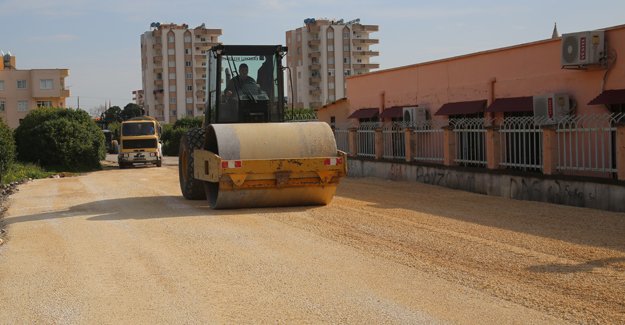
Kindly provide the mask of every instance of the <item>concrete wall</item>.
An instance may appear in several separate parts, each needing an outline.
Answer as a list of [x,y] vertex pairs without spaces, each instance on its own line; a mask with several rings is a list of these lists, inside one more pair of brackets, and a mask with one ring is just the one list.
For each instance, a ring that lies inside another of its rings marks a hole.
[[348,176],[353,177],[375,177],[394,180],[413,181],[483,194],[515,199],[537,201],[621,212],[625,212],[625,183],[616,181],[596,182],[564,177],[542,177],[538,175],[519,175],[482,171],[463,168],[444,167],[365,160],[350,158],[348,162]]

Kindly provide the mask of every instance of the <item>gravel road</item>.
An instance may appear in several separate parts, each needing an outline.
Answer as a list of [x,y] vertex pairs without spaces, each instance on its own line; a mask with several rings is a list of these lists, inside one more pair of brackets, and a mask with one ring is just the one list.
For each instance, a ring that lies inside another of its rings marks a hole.
[[625,323],[625,214],[490,197],[416,183],[367,179],[345,179],[330,206],[213,211],[202,201],[184,201],[179,190],[175,160],[161,168],[107,169],[77,177],[37,180],[20,186],[20,191],[11,196],[4,222],[9,233],[0,249],[0,323],[367,323],[498,324],[619,323]]

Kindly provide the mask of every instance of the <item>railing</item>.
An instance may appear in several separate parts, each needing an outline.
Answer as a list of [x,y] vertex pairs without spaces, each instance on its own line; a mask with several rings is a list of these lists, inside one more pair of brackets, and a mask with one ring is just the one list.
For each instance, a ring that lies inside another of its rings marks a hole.
[[337,146],[337,149],[345,152],[349,152],[349,130],[346,128],[336,128],[333,130]]
[[500,150],[500,161],[499,165],[509,169],[532,170],[541,171],[543,162],[542,153],[542,137],[543,133],[540,125],[543,124],[532,116],[522,116],[520,117],[509,117],[505,118],[499,130],[500,142],[499,140]]
[[613,114],[600,114],[584,115],[567,117],[558,123],[556,132],[557,136],[558,156],[557,169],[561,171],[580,171],[602,173],[613,173],[617,172],[616,165],[615,145],[616,129],[615,124],[625,120],[625,114],[621,113],[615,113]]
[[447,126],[447,121],[435,120],[427,120],[413,125],[414,129],[413,134],[415,143],[413,159],[419,161],[437,162],[439,163],[443,162],[444,148],[444,135],[442,127]]
[[404,160],[406,155],[405,152],[405,131],[407,127],[407,123],[403,123],[394,123],[385,125],[382,129],[383,141],[383,158],[388,159],[400,159]]
[[381,127],[380,123],[376,122],[370,122],[366,123],[361,123],[356,131],[357,143],[357,156],[375,158],[375,130]]
[[451,119],[449,124],[453,127],[453,131],[455,138],[456,147],[454,160],[458,165],[479,166],[483,166],[487,164],[486,158],[485,137],[486,130],[484,127],[485,118],[462,118],[458,119]]

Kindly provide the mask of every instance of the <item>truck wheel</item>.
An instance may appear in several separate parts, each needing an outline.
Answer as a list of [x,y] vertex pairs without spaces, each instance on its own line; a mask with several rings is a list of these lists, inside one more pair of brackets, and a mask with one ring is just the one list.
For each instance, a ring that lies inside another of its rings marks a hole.
[[203,184],[203,182],[194,178],[194,164],[193,151],[196,149],[201,149],[204,143],[205,131],[203,128],[193,128],[183,135],[180,142],[179,155],[179,180],[182,193],[184,197],[189,200],[200,200],[205,199],[205,194]]

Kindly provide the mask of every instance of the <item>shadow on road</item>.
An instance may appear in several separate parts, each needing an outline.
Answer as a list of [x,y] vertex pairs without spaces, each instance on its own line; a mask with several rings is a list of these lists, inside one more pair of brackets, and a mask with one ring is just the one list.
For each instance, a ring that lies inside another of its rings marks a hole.
[[338,196],[361,201],[365,204],[377,209],[404,209],[438,217],[453,219],[459,221],[491,227],[578,244],[607,248],[625,251],[625,213],[620,213],[537,202],[516,200],[484,195],[418,183],[389,181],[375,179],[362,178],[348,180],[346,186],[339,186],[337,193]]
[[270,213],[274,214],[302,212],[320,207],[313,206],[246,209],[213,210],[205,200],[193,201],[186,200],[181,196],[154,196],[152,197],[140,197],[113,199],[97,201],[71,206],[69,209],[36,214],[8,217],[4,218],[4,224],[9,225],[18,223],[90,216],[86,219],[92,221],[135,220],[189,217],[211,217],[235,215],[261,215],[265,213]]

